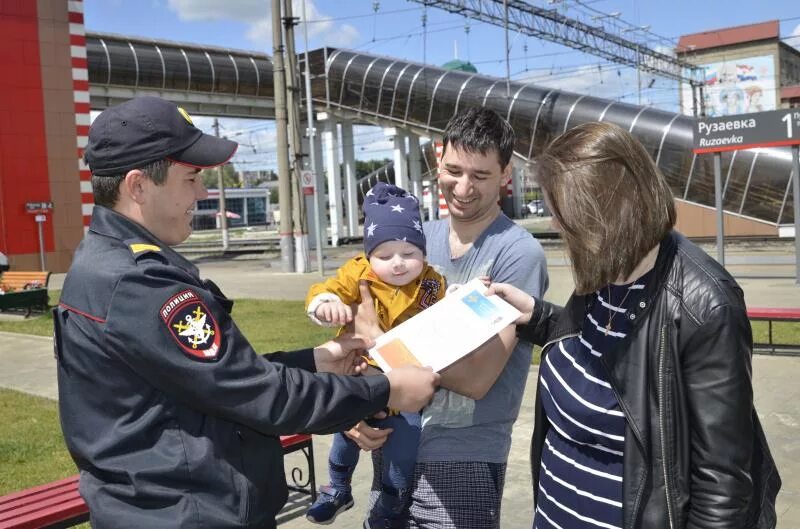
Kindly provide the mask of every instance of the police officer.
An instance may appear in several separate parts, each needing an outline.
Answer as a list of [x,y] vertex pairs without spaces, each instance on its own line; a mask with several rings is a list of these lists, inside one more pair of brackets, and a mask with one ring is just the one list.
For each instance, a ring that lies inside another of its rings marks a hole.
[[212,281],[200,279],[197,268],[169,247],[188,238],[195,202],[208,196],[199,174],[201,168],[218,166],[230,159],[238,145],[200,132],[184,110],[160,98],[140,97],[103,111],[91,126],[85,159],[91,170],[95,205],[89,230],[73,258],[54,317],[61,420],[67,446],[80,470],[80,492],[88,504],[94,528],[271,528],[287,497],[279,435],[297,432],[328,433],[344,429],[387,406],[416,411],[429,401],[439,377],[427,369],[407,368],[395,370],[385,376],[343,376],[359,370],[357,351],[371,344],[355,337],[345,337],[309,350],[258,356],[229,316],[233,304]]

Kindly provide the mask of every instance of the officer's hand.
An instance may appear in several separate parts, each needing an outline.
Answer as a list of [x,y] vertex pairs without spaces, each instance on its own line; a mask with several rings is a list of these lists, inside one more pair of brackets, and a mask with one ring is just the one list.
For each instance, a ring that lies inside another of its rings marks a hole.
[[359,288],[361,303],[351,305],[353,319],[349,328],[358,335],[367,336],[374,339],[383,334],[378,322],[378,318],[373,299],[366,281],[362,280],[359,283]]
[[388,407],[407,412],[417,412],[430,402],[436,389],[440,382],[440,376],[428,367],[424,368],[406,365],[395,369],[386,374],[390,384],[390,393]]
[[332,340],[314,348],[314,358],[317,371],[345,375],[349,375],[359,373],[366,368],[367,364],[362,356],[366,354],[366,350],[374,345],[373,340],[356,335],[344,334]]
[[355,442],[362,450],[371,451],[381,447],[387,441],[389,434],[393,431],[391,428],[383,429],[376,428],[369,426],[366,422],[362,421],[345,433],[345,435]]

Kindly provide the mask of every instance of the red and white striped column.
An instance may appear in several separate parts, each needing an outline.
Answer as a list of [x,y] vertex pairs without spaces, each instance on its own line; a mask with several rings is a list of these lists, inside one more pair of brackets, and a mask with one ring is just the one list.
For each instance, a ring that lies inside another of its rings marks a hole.
[[90,121],[90,104],[87,57],[83,7],[83,0],[68,0],[68,8],[70,39],[70,45],[76,130],[76,143],[80,180],[81,202],[84,230],[85,232],[88,228],[94,203],[92,192],[90,171],[83,161],[84,150],[87,144]]
[[[449,216],[449,210],[447,204],[440,188],[439,187],[438,196],[438,218],[444,218]],[[437,179],[438,177],[438,173],[441,162],[443,151],[443,144],[439,140],[434,142],[435,153],[437,168]]]

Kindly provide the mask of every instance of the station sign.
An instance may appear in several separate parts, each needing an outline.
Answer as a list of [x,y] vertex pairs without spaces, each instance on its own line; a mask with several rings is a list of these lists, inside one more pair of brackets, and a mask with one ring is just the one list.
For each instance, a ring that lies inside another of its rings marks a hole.
[[46,213],[53,209],[53,202],[26,202],[26,211],[27,213],[36,215]]
[[794,145],[800,144],[800,109],[784,109],[774,111],[734,115],[711,118],[698,118],[695,124],[693,152],[697,154],[728,151],[761,147],[774,147]]

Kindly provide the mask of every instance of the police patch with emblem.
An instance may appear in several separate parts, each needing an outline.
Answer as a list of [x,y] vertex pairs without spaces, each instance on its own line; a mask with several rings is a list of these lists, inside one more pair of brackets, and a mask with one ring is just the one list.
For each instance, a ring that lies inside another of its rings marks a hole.
[[177,342],[183,351],[192,359],[207,361],[215,361],[218,357],[221,340],[221,334],[216,321],[200,297],[194,291],[186,290],[172,296],[162,307],[159,314],[166,325],[170,334]]

